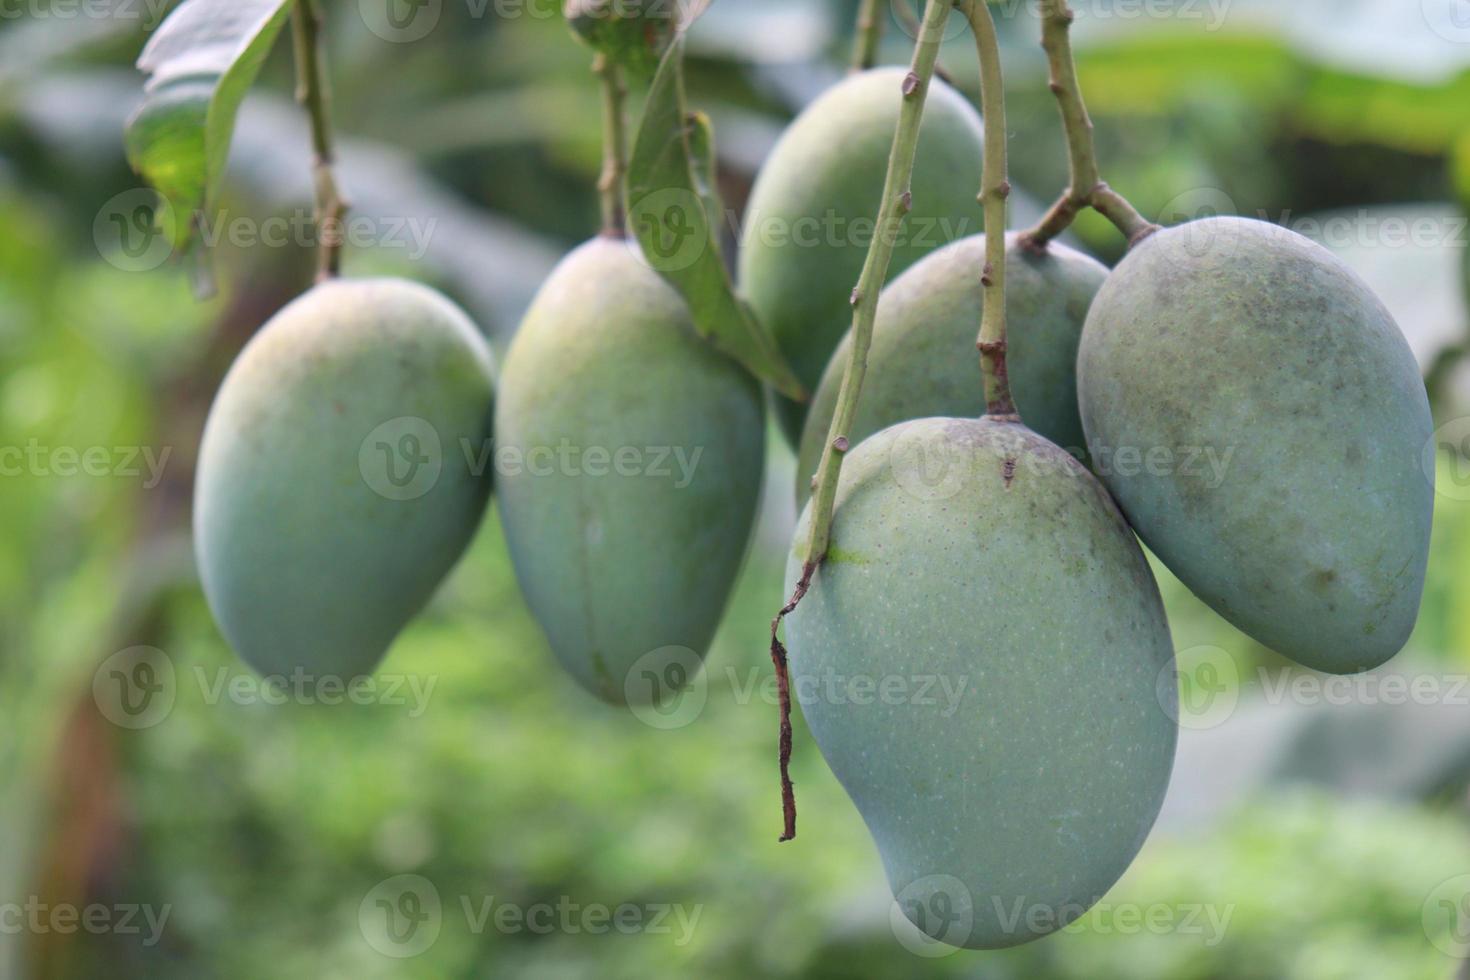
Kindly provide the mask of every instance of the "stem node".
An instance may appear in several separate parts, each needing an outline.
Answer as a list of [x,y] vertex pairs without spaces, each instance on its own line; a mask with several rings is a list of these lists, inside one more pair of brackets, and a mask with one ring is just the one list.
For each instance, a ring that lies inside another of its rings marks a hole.
[[1145,237],[1156,227],[1141,216],[1125,198],[1110,189],[1101,178],[1096,157],[1094,126],[1082,96],[1070,39],[1070,30],[1076,16],[1065,0],[1043,0],[1042,46],[1047,55],[1050,68],[1050,87],[1057,99],[1068,146],[1070,178],[1068,190],[1035,227],[1022,236],[1022,244],[1033,253],[1044,253],[1046,244],[1069,227],[1084,207],[1091,207],[1110,220],[1132,243]]

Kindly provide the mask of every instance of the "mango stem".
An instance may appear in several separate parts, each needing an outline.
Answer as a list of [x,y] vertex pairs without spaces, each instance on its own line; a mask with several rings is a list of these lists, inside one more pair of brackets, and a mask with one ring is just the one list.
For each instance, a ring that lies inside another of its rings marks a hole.
[[1007,200],[1012,189],[1008,180],[1008,157],[1004,79],[996,27],[988,5],[982,0],[960,0],[959,7],[974,31],[980,65],[983,116],[985,131],[984,165],[979,200],[985,211],[986,259],[982,280],[984,291],[983,318],[978,342],[988,414],[994,417],[1016,418],[1017,414],[1009,385],[1007,364],[1006,257]]
[[340,275],[342,250],[345,239],[344,220],[350,205],[336,180],[334,140],[331,119],[331,93],[326,71],[323,38],[323,16],[316,0],[298,0],[292,10],[294,51],[297,77],[296,97],[310,117],[314,153],[313,176],[315,195],[315,221],[319,238],[317,281],[324,281]]
[[1021,236],[1021,244],[1033,252],[1044,253],[1050,241],[1066,230],[1084,208],[1090,207],[1109,219],[1127,238],[1131,247],[1158,230],[1159,226],[1147,220],[1120,194],[1110,188],[1102,179],[1096,156],[1093,124],[1083,99],[1069,32],[1076,17],[1066,0],[1042,0],[1042,42],[1050,67],[1050,88],[1057,98],[1069,152],[1070,185],[1036,227]]
[[787,817],[784,841],[795,837],[795,805],[789,777],[790,715],[791,711],[786,652],[778,637],[781,622],[799,605],[829,548],[837,485],[843,460],[851,445],[846,435],[854,424],[880,297],[906,215],[912,207],[911,184],[925,102],[934,75],[946,22],[954,0],[927,0],[910,70],[901,86],[901,106],[874,235],[859,281],[851,296],[853,342],[826,445],[815,479],[810,515],[810,530],[802,579],[792,597],[773,620],[771,630],[771,651],[781,691],[783,808]]
[[883,31],[883,25],[879,13],[880,0],[862,0],[858,14],[851,65],[852,72],[866,71],[877,63],[878,51]]
[[627,89],[622,70],[613,60],[600,53],[594,59],[592,71],[601,78],[603,110],[603,164],[598,183],[602,214],[602,233],[606,238],[626,238],[626,214],[625,187],[629,152],[625,108]]

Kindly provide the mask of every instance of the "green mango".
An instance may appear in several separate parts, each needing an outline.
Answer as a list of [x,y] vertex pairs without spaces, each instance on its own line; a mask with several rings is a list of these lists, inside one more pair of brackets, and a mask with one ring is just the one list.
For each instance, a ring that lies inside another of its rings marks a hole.
[[[822,754],[856,805],[876,842],[898,905],[921,932],[950,945],[986,949],[1019,945],[1067,925],[1106,892],[1132,861],[1158,814],[1173,764],[1178,703],[1170,635],[1158,589],[1135,537],[1102,486],[1073,456],[1018,423],[932,417],[901,423],[866,440],[847,458],[839,481],[830,552],[786,626],[794,690]],[[794,588],[804,557],[797,548],[788,560],[787,585]],[[807,506],[795,539],[804,544],[811,508]]]
[[[560,662],[582,686],[610,703],[657,703],[663,694],[691,679],[716,630],[745,553],[758,503],[764,462],[764,402],[757,380],[696,335],[687,304],[638,254],[636,244],[601,237],[575,250],[558,266],[535,299],[506,357],[496,419],[501,517],[520,586]],[[666,679],[666,687],[648,679],[649,670]]]
[[1308,667],[1341,674],[1383,664],[1404,646],[1416,621],[1426,570],[1434,491],[1420,458],[1433,430],[1426,392],[1410,348],[1385,307],[1345,264],[1302,236],[1257,220],[1211,218],[1157,233],[1137,246],[1112,274],[1091,308],[1079,350],[1079,401],[1094,465],[1146,544],[1198,596],[1254,639]]
[[[953,243],[925,257],[889,285],[881,297],[859,409],[848,441],[854,445],[896,422],[925,417],[978,417],[986,411],[977,343],[985,292],[981,279],[986,260],[984,235]],[[1008,363],[1014,399],[1027,426],[1081,458],[1085,455],[1085,439],[1076,403],[1075,355],[1087,310],[1109,271],[1100,262],[1057,242],[1041,257],[1019,246],[1014,233],[1007,238],[1007,318],[1010,325]],[[832,357],[811,402],[799,447],[797,477],[798,506],[805,504],[827,440],[852,345],[850,330]]]
[[[908,69],[887,67],[852,75],[819,97],[788,128],[759,174],[746,209],[738,274],[744,294],[805,387],[813,390],[852,318],[851,300],[873,236]],[[897,275],[934,249],[983,230],[983,212],[975,198],[983,159],[982,122],[968,100],[938,79],[928,94],[912,184],[913,205],[895,249],[889,274]],[[806,406],[778,397],[778,417],[794,447],[800,439]]]
[[494,393],[491,352],[480,332],[460,309],[428,287],[397,279],[327,281],[283,308],[246,346],[224,381],[206,422],[198,463],[193,515],[196,554],[204,591],[224,636],[243,659],[263,675],[303,673],[346,680],[371,673],[403,626],[419,612],[467,547],[485,511],[493,477],[472,464],[475,449],[490,440]]

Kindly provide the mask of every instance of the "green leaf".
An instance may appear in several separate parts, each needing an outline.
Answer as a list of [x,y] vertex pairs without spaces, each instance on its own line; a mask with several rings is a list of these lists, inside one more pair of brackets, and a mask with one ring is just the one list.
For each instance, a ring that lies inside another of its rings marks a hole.
[[592,48],[642,78],[646,78],[656,70],[680,27],[681,4],[658,0],[566,0],[563,13],[574,33]]
[[185,0],[155,32],[138,60],[139,69],[150,74],[144,104],[128,125],[127,145],[129,161],[172,205],[173,225],[165,229],[178,250],[189,243],[197,214],[210,208],[220,189],[238,109],[290,14],[294,0]]
[[706,339],[790,398],[806,398],[806,393],[768,333],[736,293],[718,241],[722,209],[716,189],[713,134],[705,116],[687,112],[683,81],[683,39],[672,45],[652,83],[632,154],[628,179],[631,224],[647,262],[679,291],[691,307],[696,328]]

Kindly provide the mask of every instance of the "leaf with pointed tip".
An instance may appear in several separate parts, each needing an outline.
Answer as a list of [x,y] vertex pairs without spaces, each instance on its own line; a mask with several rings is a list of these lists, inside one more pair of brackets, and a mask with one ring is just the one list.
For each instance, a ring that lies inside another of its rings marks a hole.
[[290,14],[294,0],[185,0],[154,33],[139,59],[138,68],[150,75],[144,103],[128,125],[127,150],[131,166],[161,193],[173,207],[173,227],[165,229],[177,250],[187,247],[199,212],[208,210],[220,190],[238,108]]
[[705,116],[687,112],[682,75],[683,43],[681,38],[668,50],[652,84],[632,154],[628,178],[630,221],[648,264],[673,285],[690,305],[696,327],[706,339],[788,397],[806,398],[805,391],[774,342],[736,291],[722,254],[718,234],[722,211],[715,181],[715,157],[712,130]]

